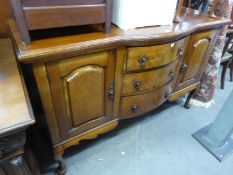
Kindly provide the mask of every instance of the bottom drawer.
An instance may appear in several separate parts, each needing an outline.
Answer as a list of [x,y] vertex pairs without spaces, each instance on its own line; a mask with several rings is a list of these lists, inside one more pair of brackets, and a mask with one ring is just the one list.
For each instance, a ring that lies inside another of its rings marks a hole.
[[169,83],[161,88],[154,91],[149,92],[144,94],[139,95],[122,97],[121,101],[120,116],[123,117],[133,117],[142,115],[154,109],[159,106],[166,101],[167,97],[171,91],[171,89],[172,83]]

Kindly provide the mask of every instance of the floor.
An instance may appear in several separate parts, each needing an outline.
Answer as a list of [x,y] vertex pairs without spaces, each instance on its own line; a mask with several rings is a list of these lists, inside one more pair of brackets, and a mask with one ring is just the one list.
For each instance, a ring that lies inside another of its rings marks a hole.
[[[233,155],[229,157],[221,163],[201,146],[197,141],[192,138],[193,133],[207,125],[214,120],[225,101],[233,88],[233,83],[229,81],[229,77],[227,77],[224,91],[220,89],[218,84],[214,99],[216,104],[208,108],[192,106],[189,110],[183,109],[183,100],[180,99],[172,103],[166,103],[161,107],[144,117],[139,117],[121,122],[118,128],[91,141],[85,141],[79,145],[66,150],[64,156],[68,169],[67,175],[129,175],[217,175],[233,175]],[[43,169],[45,175],[52,175],[55,165],[51,163],[52,164]]]

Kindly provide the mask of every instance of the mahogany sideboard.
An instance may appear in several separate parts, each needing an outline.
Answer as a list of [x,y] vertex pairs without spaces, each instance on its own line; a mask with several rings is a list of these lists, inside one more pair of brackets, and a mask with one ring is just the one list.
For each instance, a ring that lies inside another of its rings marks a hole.
[[[124,31],[112,25],[112,32],[108,34],[102,33],[98,27],[93,26],[92,32],[77,34],[71,34],[58,37],[47,38],[43,38],[41,33],[39,38],[33,40],[31,45],[23,45],[18,30],[14,21],[9,21],[10,30],[17,58],[23,64],[30,64],[32,68],[42,103],[50,133],[51,139],[53,144],[54,156],[59,163],[58,174],[66,174],[66,168],[62,156],[65,149],[80,142],[85,139],[95,139],[98,135],[109,131],[117,126],[119,120],[132,117],[142,116],[161,105],[167,100],[172,101],[185,94],[191,92],[186,102],[186,107],[189,107],[189,101],[200,83],[200,78],[222,27],[230,22],[230,20],[216,17],[212,18],[202,14],[185,14],[179,17],[183,21],[167,26],[155,26]],[[49,36],[49,30],[45,34]],[[54,36],[54,31],[50,34]],[[69,33],[68,28],[65,32]]]

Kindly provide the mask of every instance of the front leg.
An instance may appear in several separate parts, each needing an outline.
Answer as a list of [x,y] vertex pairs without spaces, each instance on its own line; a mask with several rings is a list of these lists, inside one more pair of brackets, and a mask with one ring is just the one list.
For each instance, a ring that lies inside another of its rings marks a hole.
[[190,101],[197,91],[196,89],[195,89],[191,91],[188,96],[184,105],[185,110],[186,109],[189,109],[191,107],[190,102]]
[[229,64],[230,72],[230,80],[232,83],[233,79],[233,60],[232,58],[230,65]]
[[62,159],[63,152],[64,154],[64,149],[61,147],[57,147],[56,149],[55,147],[54,153],[54,157],[55,159],[58,163],[58,168],[57,166],[56,173],[59,175],[65,175],[67,171],[67,170],[63,157]]

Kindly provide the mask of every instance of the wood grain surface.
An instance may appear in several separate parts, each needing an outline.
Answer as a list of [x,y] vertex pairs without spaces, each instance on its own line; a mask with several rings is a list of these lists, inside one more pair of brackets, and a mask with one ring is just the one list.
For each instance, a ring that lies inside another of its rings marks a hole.
[[8,1],[9,0],[1,0],[0,3],[0,38],[2,38],[9,37],[9,33],[7,23],[7,19],[12,18],[12,14],[10,9],[10,5]]
[[12,130],[16,130],[17,128],[21,128],[33,123],[34,121],[33,116],[30,115],[29,109],[25,95],[19,71],[17,65],[10,39],[1,39],[0,42],[0,99],[0,133],[3,134]]
[[218,17],[212,18],[206,15],[200,14],[185,14],[182,18],[182,22],[171,25],[163,26],[153,26],[145,28],[134,29],[126,31],[123,31],[114,26],[113,25],[111,33],[106,34],[101,31],[102,26],[98,27],[94,27],[89,30],[83,30],[85,31],[89,31],[89,33],[77,33],[73,35],[69,35],[71,31],[67,29],[61,33],[60,37],[56,37],[48,38],[48,34],[49,35],[54,36],[55,31],[48,31],[44,32],[47,38],[44,38],[42,33],[40,33],[40,37],[35,38],[31,45],[24,45],[21,41],[21,39],[15,23],[15,22],[11,20],[9,21],[10,31],[11,35],[13,35],[14,42],[18,49],[16,50],[19,61],[26,63],[30,63],[38,61],[43,61],[43,62],[71,57],[86,53],[95,52],[112,48],[115,48],[122,45],[127,47],[132,46],[148,46],[157,44],[161,44],[169,42],[173,42],[184,37],[196,32],[220,27],[231,22],[229,19],[223,19]]

